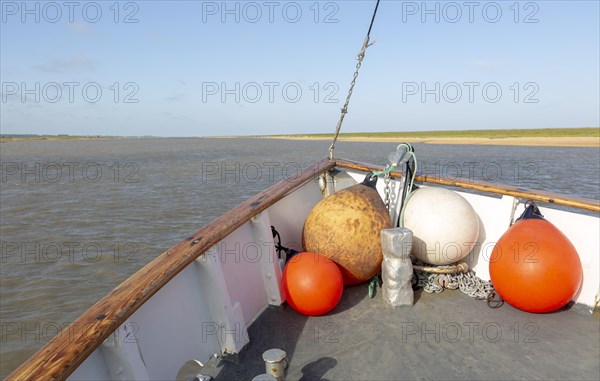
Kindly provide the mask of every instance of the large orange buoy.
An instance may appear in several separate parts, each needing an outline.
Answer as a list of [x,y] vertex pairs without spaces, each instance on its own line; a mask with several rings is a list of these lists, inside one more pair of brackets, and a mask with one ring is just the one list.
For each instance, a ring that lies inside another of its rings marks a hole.
[[302,239],[304,250],[318,253],[336,262],[340,267],[346,285],[358,284],[369,280],[380,271],[383,258],[380,234],[381,230],[391,228],[392,224],[389,214],[375,187],[377,179],[368,174],[363,182],[341,190],[336,193],[321,200],[309,213],[304,224]]
[[315,253],[303,252],[292,257],[285,266],[282,278],[282,282],[283,288],[287,301],[293,309],[303,314],[312,316],[325,314],[335,307],[341,298],[343,291],[343,280],[341,272],[337,265],[329,259]]
[[582,282],[582,268],[578,253],[567,237],[551,223],[544,219],[535,205],[530,205],[525,212],[508,230],[495,245],[490,258],[490,276],[497,293],[507,302],[517,308],[529,312],[542,313],[554,311],[564,306],[575,296]]

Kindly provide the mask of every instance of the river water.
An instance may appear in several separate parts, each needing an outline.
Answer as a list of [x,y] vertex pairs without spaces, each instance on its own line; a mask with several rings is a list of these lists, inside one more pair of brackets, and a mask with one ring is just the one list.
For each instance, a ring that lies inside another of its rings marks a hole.
[[[293,141],[264,139],[129,138],[112,140],[11,142],[1,145],[0,239],[1,243],[0,290],[1,360],[0,377],[4,377],[106,293],[165,250],[226,211],[286,176],[293,175],[303,167],[326,156],[329,143],[324,141]],[[437,176],[460,177],[544,190],[600,200],[600,149],[594,148],[518,147],[414,144],[419,161],[419,172]],[[341,143],[336,146],[336,156],[383,165],[396,145],[389,143]]]

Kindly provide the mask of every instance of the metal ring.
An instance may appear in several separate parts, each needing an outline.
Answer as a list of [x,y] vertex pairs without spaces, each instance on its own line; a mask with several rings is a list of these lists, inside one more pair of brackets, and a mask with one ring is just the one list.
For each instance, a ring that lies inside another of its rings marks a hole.
[[491,290],[487,297],[487,303],[488,307],[495,309],[501,307],[504,303],[504,301],[495,291]]

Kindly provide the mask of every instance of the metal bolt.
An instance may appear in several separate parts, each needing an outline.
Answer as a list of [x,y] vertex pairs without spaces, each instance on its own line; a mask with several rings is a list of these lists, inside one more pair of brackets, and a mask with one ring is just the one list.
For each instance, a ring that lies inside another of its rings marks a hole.
[[286,352],[280,349],[275,348],[268,350],[263,353],[263,358],[265,365],[266,373],[272,375],[278,381],[285,381],[286,356],[287,358]]
[[189,381],[212,381],[212,377],[203,375],[198,375],[196,376],[191,378]]
[[254,381],[277,381],[277,379],[273,376],[270,374],[261,374],[256,376],[251,380]]

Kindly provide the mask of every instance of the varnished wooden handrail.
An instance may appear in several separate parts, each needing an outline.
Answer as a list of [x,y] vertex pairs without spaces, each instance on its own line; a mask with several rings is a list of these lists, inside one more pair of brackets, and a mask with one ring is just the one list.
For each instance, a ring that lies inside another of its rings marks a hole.
[[145,302],[170,280],[203,253],[241,226],[251,218],[320,174],[334,167],[335,162],[324,159],[308,167],[290,178],[281,181],[229,211],[162,254],[145,266],[114,289],[106,296],[91,307],[69,327],[55,337],[8,376],[6,380],[64,380],[115,330]]
[[[480,181],[472,181],[464,179],[453,179],[435,176],[416,176],[415,181],[449,186],[505,195],[547,203],[572,207],[595,212],[600,212],[600,202],[591,199],[572,197],[560,194],[528,189],[524,189],[506,185],[501,185]],[[338,167],[360,171],[364,172],[381,170],[381,167],[365,163],[341,159],[337,159],[336,164]],[[403,174],[399,171],[390,172],[391,177],[400,178]]]

